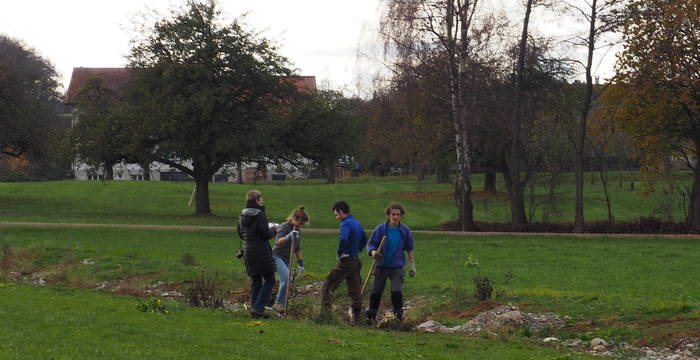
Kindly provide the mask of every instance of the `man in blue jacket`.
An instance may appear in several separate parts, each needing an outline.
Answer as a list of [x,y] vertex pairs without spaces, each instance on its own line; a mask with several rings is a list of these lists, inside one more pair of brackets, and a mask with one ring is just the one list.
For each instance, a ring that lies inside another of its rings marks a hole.
[[332,298],[331,294],[344,280],[347,281],[348,294],[352,300],[351,310],[352,322],[356,324],[360,322],[362,306],[362,296],[361,291],[362,285],[362,281],[360,273],[362,267],[362,263],[358,256],[367,243],[367,236],[359,222],[350,213],[350,208],[347,202],[343,201],[339,201],[333,206],[332,211],[334,212],[336,219],[340,221],[340,227],[339,242],[337,254],[338,263],[330,272],[325,279],[322,291],[322,314],[330,314]]
[[[394,314],[399,320],[403,320],[403,298],[402,294],[404,274],[403,268],[406,263],[405,251],[409,261],[409,277],[415,276],[416,270],[413,250],[414,246],[413,236],[408,226],[400,222],[401,218],[405,213],[404,207],[399,202],[393,202],[386,209],[388,220],[375,228],[372,234],[367,248],[368,254],[376,259],[375,268],[375,277],[371,294],[369,307],[366,313],[369,322],[375,321],[384,288],[387,280],[391,279],[391,298]],[[386,237],[383,243],[380,248],[381,239]]]

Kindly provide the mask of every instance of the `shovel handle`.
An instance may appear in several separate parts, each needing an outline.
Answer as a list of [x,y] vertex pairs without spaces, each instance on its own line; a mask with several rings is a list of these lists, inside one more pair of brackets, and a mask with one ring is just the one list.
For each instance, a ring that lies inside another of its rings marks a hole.
[[[364,293],[368,284],[370,278],[374,270],[376,263],[377,259],[375,258],[374,257],[372,264],[364,282],[361,292],[361,295],[364,295]],[[382,246],[387,236],[383,236],[378,247],[378,248],[381,252]]]

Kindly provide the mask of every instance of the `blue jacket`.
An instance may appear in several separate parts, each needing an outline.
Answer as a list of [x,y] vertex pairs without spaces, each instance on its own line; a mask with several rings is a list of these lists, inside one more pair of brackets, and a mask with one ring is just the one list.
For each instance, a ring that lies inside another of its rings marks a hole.
[[340,228],[338,252],[339,257],[344,254],[352,256],[358,256],[359,252],[366,246],[368,240],[365,232],[360,223],[351,215],[349,215],[341,221]]
[[[404,251],[412,251],[414,247],[414,243],[413,236],[408,226],[404,225],[403,223],[399,223],[401,234],[400,240],[392,258],[392,267],[397,267],[404,266],[406,262],[405,258]],[[378,249],[380,243],[382,238],[387,235],[387,222],[380,224],[373,230],[367,247],[368,255],[373,250],[377,250],[384,253],[383,249]],[[376,263],[376,267],[383,267],[384,261],[383,257],[378,257]]]

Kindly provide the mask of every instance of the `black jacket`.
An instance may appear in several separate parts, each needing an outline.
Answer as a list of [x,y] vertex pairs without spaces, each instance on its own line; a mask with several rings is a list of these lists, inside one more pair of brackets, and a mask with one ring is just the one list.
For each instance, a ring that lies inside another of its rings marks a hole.
[[276,272],[276,266],[272,254],[272,249],[269,243],[269,239],[275,235],[275,232],[268,227],[268,222],[264,212],[265,208],[254,203],[248,203],[239,216],[239,221],[238,230],[245,242],[245,253],[244,257],[247,273],[250,275],[260,275]]

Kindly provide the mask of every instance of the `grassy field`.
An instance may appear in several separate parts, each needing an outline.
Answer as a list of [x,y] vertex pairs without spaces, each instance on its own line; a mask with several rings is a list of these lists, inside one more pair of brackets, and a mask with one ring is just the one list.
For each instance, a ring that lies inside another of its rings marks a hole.
[[[106,357],[111,358],[189,358],[199,355],[204,358],[283,358],[291,349],[292,358],[368,358],[390,353],[397,358],[449,358],[460,356],[483,359],[555,359],[564,354],[550,348],[542,348],[536,340],[516,334],[505,339],[493,340],[352,328],[340,323],[318,324],[311,321],[320,299],[307,298],[291,302],[297,320],[274,320],[255,327],[244,314],[190,308],[179,303],[168,303],[171,315],[137,312],[135,298],[92,289],[107,281],[118,281],[121,290],[116,293],[136,294],[158,284],[184,292],[202,274],[215,278],[222,293],[230,295],[246,286],[242,263],[232,257],[239,248],[233,232],[99,229],[57,229],[14,227],[0,229],[0,242],[11,255],[3,257],[4,272],[0,271],[0,335],[6,340],[0,347],[3,358],[22,358],[20,352],[42,358]],[[700,249],[697,239],[539,237],[533,236],[451,236],[416,235],[417,277],[406,280],[406,299],[421,299],[407,315],[409,323],[435,319],[453,325],[464,323],[485,306],[472,298],[475,268],[464,265],[470,255],[478,260],[481,274],[494,280],[500,296],[487,304],[513,303],[529,311],[553,311],[568,318],[566,327],[551,334],[563,338],[590,339],[597,336],[644,345],[666,346],[684,336],[700,336],[700,289],[695,281],[700,275],[695,255]],[[335,235],[305,234],[302,246],[308,274],[301,284],[319,282],[334,264]],[[39,273],[49,282],[47,287],[18,283],[6,273],[12,271],[28,275]],[[337,291],[338,317],[347,303],[342,287]],[[182,255],[191,254],[196,265],[186,265]],[[92,259],[95,264],[82,264],[84,258]]]
[[256,325],[249,319],[236,314],[192,308],[179,309],[168,315],[137,312],[131,298],[101,295],[95,292],[62,288],[40,289],[22,286],[0,289],[0,336],[4,339],[0,344],[0,358],[5,359],[281,359],[364,359],[373,358],[396,359],[452,359],[456,358],[499,359],[594,359],[580,355],[562,357],[558,351],[507,339],[498,341],[453,335],[426,335],[415,333],[383,332],[345,326],[326,326],[307,321],[285,320],[266,321]]
[[[330,211],[332,204],[339,200],[348,200],[354,213],[367,228],[384,220],[383,208],[391,201],[402,201],[409,211],[405,221],[415,229],[434,229],[456,217],[456,209],[452,196],[452,185],[426,181],[416,181],[414,177],[361,177],[347,179],[342,184],[328,185],[315,180],[280,183],[265,182],[254,184],[210,183],[211,206],[214,216],[206,217],[192,216],[194,210],[187,207],[194,183],[115,181],[72,181],[29,183],[0,183],[0,221],[28,221],[149,224],[216,225],[224,226],[233,224],[244,203],[244,193],[251,189],[258,189],[263,192],[270,220],[282,221],[295,205],[304,204],[312,216],[309,226],[315,228],[336,228],[337,224]],[[670,185],[687,186],[691,177],[683,173],[676,174],[672,183],[658,183],[653,192],[646,195],[638,174],[625,173],[621,189],[616,179],[618,175],[612,174],[610,187],[613,213],[617,220],[631,220],[645,215],[680,220],[684,217],[682,197],[676,192],[669,193]],[[483,187],[483,177],[477,173],[473,179],[475,220],[487,222],[510,222],[509,205],[503,185],[499,183],[499,194],[489,194],[478,191]],[[552,211],[548,221],[569,222],[573,220],[574,187],[568,174],[556,192],[557,208]],[[600,182],[591,185],[589,173],[585,190],[587,221],[607,220],[607,211]],[[526,211],[534,221],[542,221],[545,187],[535,187],[533,196],[526,192]],[[631,191],[629,185],[633,179],[637,185]]]

